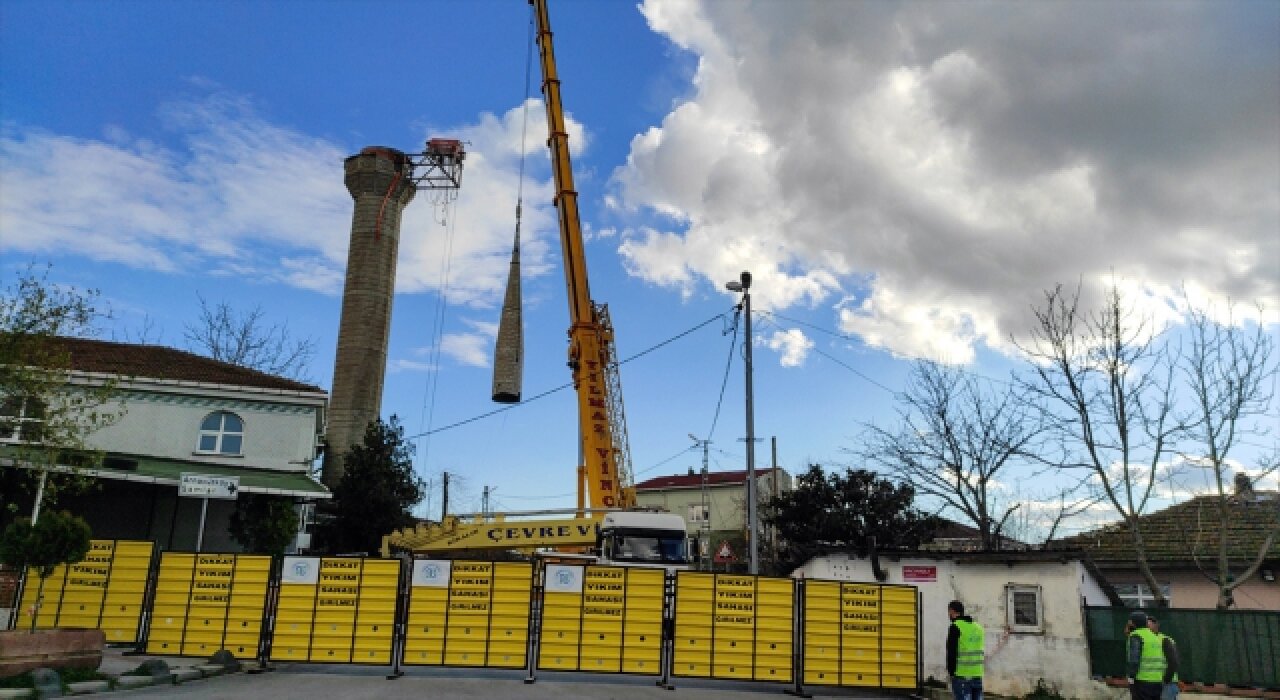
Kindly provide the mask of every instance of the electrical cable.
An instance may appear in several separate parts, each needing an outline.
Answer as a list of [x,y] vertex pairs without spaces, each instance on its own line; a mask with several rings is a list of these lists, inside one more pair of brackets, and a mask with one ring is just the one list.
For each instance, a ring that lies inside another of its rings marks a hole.
[[732,323],[732,338],[730,343],[728,356],[714,415],[706,439],[709,442],[714,434],[718,421],[721,410],[734,355],[734,351],[737,346],[737,341],[739,324],[738,323],[740,307],[736,305]]
[[[555,393],[572,387],[572,382],[568,382],[542,392],[517,403],[505,405],[496,409],[438,428],[431,429],[405,437],[408,441],[453,429],[528,404]],[[725,316],[722,312],[678,334],[645,349],[620,361],[619,365],[625,364],[637,359],[688,335]]]

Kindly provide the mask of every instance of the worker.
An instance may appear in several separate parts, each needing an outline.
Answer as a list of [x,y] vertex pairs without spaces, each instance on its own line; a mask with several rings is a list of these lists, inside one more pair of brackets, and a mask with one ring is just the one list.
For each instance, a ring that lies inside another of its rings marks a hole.
[[951,621],[946,642],[947,671],[950,676],[954,700],[982,700],[983,696],[982,680],[984,673],[985,634],[982,626],[965,613],[964,604],[958,600],[953,600],[948,605],[948,615]]
[[1179,667],[1179,658],[1176,644],[1171,637],[1160,632],[1160,624],[1156,618],[1148,615],[1147,627],[1161,640],[1161,648],[1166,660],[1166,668],[1162,684],[1161,700],[1176,700],[1180,692],[1178,673]]
[[1148,617],[1143,611],[1134,611],[1130,616],[1127,631],[1127,675],[1131,700],[1160,700],[1162,693],[1167,664],[1161,640],[1148,626]]

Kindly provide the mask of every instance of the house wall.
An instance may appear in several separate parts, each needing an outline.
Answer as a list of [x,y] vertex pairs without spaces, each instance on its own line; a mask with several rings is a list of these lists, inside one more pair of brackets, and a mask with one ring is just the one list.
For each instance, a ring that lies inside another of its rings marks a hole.
[[[1204,609],[1216,607],[1218,596],[1218,586],[1199,571],[1169,571],[1155,570],[1156,581],[1170,585],[1170,603],[1172,608]],[[1234,591],[1236,609],[1249,610],[1280,610],[1280,580],[1269,582],[1263,580],[1259,574],[1251,578]],[[1106,570],[1105,574],[1110,582],[1116,584],[1129,583],[1144,584],[1145,580],[1137,570],[1129,571]],[[1273,575],[1280,576],[1280,571],[1272,567]]]
[[[120,420],[91,434],[87,440],[91,447],[109,451],[221,465],[303,472],[313,459],[322,401],[293,403],[280,400],[251,400],[215,391],[207,395],[135,390],[126,392],[123,399],[125,412]],[[245,431],[242,456],[200,455],[196,451],[201,422],[209,413],[223,410],[235,413],[243,420]],[[107,413],[116,409],[117,404],[102,407]]]
[[[946,604],[957,599],[965,603],[967,612],[986,629],[986,661],[984,686],[989,692],[1020,697],[1034,689],[1037,679],[1043,678],[1068,698],[1093,698],[1087,647],[1081,605],[1083,582],[1092,578],[1078,561],[993,563],[961,562],[923,557],[881,560],[881,567],[889,573],[885,583],[903,584],[903,566],[936,566],[936,581],[908,583],[920,590],[923,675],[941,680],[946,680],[945,642],[950,624]],[[1036,634],[1011,632],[1008,617],[1005,586],[1009,584],[1040,585],[1043,632]],[[798,577],[875,583],[870,561],[842,555],[833,555],[812,560],[792,574]]]

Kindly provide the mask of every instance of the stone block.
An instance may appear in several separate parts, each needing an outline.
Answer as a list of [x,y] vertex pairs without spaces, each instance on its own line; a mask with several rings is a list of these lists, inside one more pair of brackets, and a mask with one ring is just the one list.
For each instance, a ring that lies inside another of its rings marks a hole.
[[100,630],[78,629],[53,629],[32,631],[16,630],[0,631],[0,677],[14,676],[36,668],[77,668],[95,670],[100,666],[105,645],[105,633]]

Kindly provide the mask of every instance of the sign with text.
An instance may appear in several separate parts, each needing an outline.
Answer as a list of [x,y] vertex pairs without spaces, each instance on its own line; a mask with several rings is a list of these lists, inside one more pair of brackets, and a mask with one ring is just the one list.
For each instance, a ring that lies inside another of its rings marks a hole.
[[182,473],[179,488],[179,496],[188,497],[236,500],[239,489],[239,477],[234,477],[206,475],[190,473]]
[[427,665],[469,667],[521,668],[525,666],[532,590],[532,565],[524,562],[482,562],[455,560],[415,560],[412,572],[403,661],[407,665]]
[[791,579],[681,571],[677,573],[676,591],[675,640],[672,673],[677,676],[788,682],[792,680],[792,632],[794,621],[795,582]]
[[936,582],[937,578],[937,566],[909,566],[905,565],[902,567],[903,581],[907,583],[930,582]]
[[34,614],[36,629],[71,627],[102,629],[108,642],[137,642],[144,597],[153,555],[154,543],[148,541],[92,540],[85,558],[78,564],[57,566],[47,579],[42,579],[31,569],[27,570],[20,605],[24,618],[18,626],[30,625],[30,615]]
[[808,684],[890,688],[915,688],[917,681],[917,624],[916,589],[904,586],[809,580],[805,582],[803,655],[804,659],[804,682]]
[[165,552],[161,555],[145,649],[150,654],[208,656],[220,649],[228,649],[239,659],[250,659],[256,657],[259,648],[271,567],[271,557],[267,555],[235,554],[200,554]]
[[663,569],[631,567],[550,565],[545,569],[544,598],[538,665],[539,669],[620,673],[660,674],[661,669],[662,620],[665,573]]
[[328,663],[390,664],[401,563],[399,559],[284,557],[276,617],[271,644],[270,659],[280,661],[306,661]]

